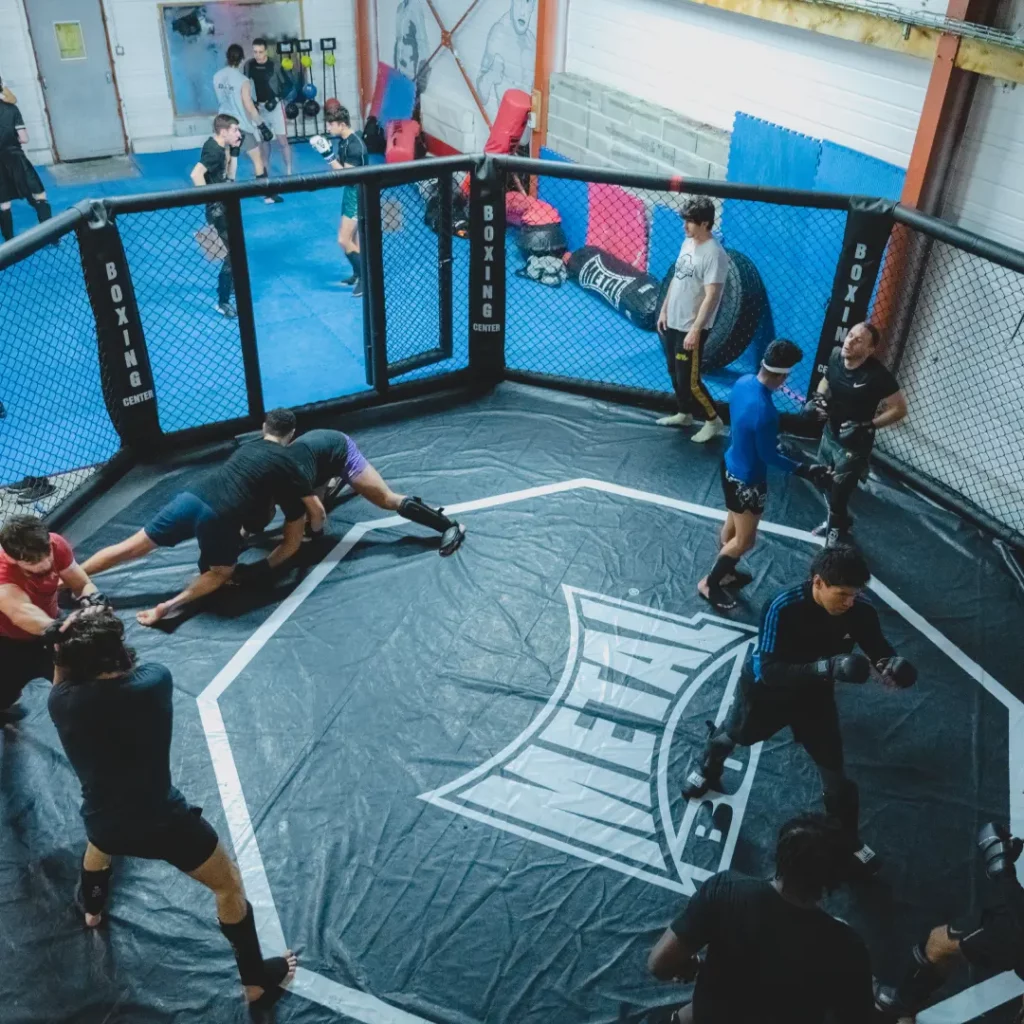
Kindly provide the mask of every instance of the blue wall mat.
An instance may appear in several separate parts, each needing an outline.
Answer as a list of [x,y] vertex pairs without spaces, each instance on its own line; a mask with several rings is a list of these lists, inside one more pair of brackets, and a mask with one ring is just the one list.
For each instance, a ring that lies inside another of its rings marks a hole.
[[[795,341],[805,351],[805,359],[791,379],[795,391],[806,387],[831,286],[845,223],[845,214],[741,200],[727,200],[723,203],[722,228],[724,244],[744,253],[756,262],[767,292],[775,334]],[[821,141],[739,112],[735,118],[726,180],[740,183],[813,190],[822,147]]]
[[[585,245],[589,220],[589,206],[588,185],[583,182],[551,178],[540,175],[538,187],[538,198],[551,204],[561,216],[569,250],[572,251]],[[542,148],[540,152],[541,159],[565,163],[573,162],[552,149]]]
[[676,259],[685,236],[683,222],[678,209],[658,204],[653,207],[649,241],[649,272],[660,280],[662,279]]
[[906,172],[902,168],[835,143],[823,141],[814,187],[818,191],[838,192],[881,197],[898,200],[902,191]]

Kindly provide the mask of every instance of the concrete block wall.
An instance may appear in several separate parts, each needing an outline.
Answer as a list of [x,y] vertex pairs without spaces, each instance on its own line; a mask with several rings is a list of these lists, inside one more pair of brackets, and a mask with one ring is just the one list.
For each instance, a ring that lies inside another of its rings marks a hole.
[[731,133],[688,118],[676,112],[570,73],[556,73],[551,76],[547,146],[576,162],[600,166],[609,166],[661,175],[680,175],[686,178],[725,179]]

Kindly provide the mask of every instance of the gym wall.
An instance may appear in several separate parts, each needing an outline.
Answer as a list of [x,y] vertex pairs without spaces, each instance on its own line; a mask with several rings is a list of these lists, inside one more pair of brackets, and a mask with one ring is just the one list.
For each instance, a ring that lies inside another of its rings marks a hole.
[[25,151],[33,163],[44,165],[52,164],[52,152],[49,132],[37,70],[29,35],[23,0],[0,0],[0,76],[16,95],[19,109],[25,119],[30,141]]
[[726,12],[674,0],[574,0],[570,3],[565,70],[723,130],[730,130],[737,111],[851,148],[905,168],[908,163],[930,73],[930,62]]

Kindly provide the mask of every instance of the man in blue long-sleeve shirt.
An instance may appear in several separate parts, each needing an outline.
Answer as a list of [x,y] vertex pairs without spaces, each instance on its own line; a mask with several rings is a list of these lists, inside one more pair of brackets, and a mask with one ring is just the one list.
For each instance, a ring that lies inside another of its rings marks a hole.
[[741,377],[733,387],[730,397],[731,442],[721,467],[722,485],[728,514],[721,532],[722,547],[712,570],[698,585],[698,592],[718,610],[735,608],[736,600],[724,587],[746,585],[752,577],[736,568],[739,559],[755,545],[758,525],[767,500],[767,466],[772,465],[788,473],[796,473],[817,483],[828,478],[828,468],[808,462],[802,463],[783,455],[777,448],[779,417],[771,396],[786,380],[791,370],[802,358],[802,350],[790,340],[777,339],[768,346],[758,373]]

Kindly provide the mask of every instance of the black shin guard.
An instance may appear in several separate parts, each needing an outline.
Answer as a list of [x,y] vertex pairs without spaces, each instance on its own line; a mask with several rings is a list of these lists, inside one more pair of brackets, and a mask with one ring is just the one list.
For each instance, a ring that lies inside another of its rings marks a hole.
[[346,255],[352,268],[353,274],[358,280],[362,277],[362,269],[361,252],[358,250],[347,251]]
[[85,913],[94,916],[101,914],[105,908],[108,900],[111,871],[110,867],[97,871],[91,871],[82,867],[80,880],[82,905]]
[[913,963],[898,986],[894,987],[881,986],[875,991],[876,1004],[879,1010],[894,1017],[912,1016],[927,1005],[930,997],[946,980],[945,972],[927,958],[924,944],[919,944],[913,948]]
[[459,523],[443,514],[443,508],[435,509],[425,503],[418,497],[405,497],[398,510],[400,516],[441,533],[442,537],[439,552],[442,556],[450,555],[461,545],[465,531]]
[[42,223],[51,218],[52,214],[52,209],[50,203],[44,199],[42,200],[33,200],[32,203],[35,209],[37,217],[39,223]]
[[8,241],[14,238],[13,215],[12,209],[4,210],[0,209],[0,235],[4,240]]
[[729,556],[719,555],[712,569],[707,578],[709,587],[720,587],[724,578],[734,574],[739,559]]
[[232,946],[241,981],[244,986],[260,986],[266,991],[260,1000],[277,998],[274,991],[288,975],[288,961],[282,957],[263,959],[251,904],[246,901],[246,916],[239,923],[229,924],[219,921],[220,930]]

